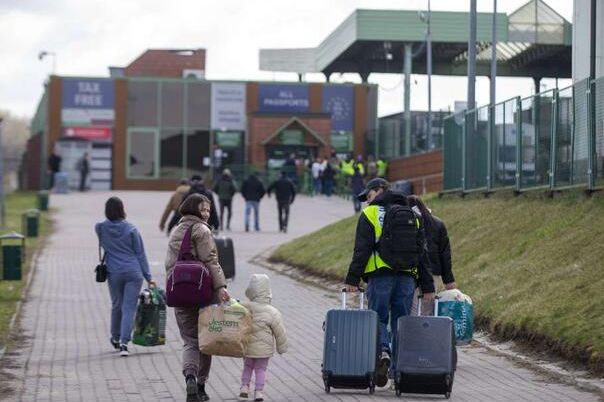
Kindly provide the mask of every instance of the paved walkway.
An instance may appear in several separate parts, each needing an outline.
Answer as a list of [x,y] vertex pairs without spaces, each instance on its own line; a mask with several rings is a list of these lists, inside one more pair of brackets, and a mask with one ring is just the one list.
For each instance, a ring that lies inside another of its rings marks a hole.
[[[57,208],[55,231],[39,259],[36,273],[22,317],[20,349],[11,350],[5,357],[2,390],[13,388],[13,394],[2,391],[1,397],[12,400],[29,401],[185,401],[185,395],[181,367],[181,345],[172,311],[168,314],[167,345],[153,348],[132,347],[133,355],[123,359],[112,352],[108,341],[109,313],[109,298],[106,285],[94,283],[92,270],[96,262],[96,239],[92,231],[93,224],[103,218],[103,204],[109,194],[89,193],[51,197],[51,206]],[[243,206],[239,197],[234,203],[233,236],[235,242],[238,274],[230,289],[233,295],[241,297],[251,272],[268,273],[272,278],[274,304],[283,311],[291,347],[288,354],[271,359],[266,395],[269,401],[361,401],[395,399],[394,393],[381,388],[371,397],[365,392],[332,390],[330,395],[324,394],[320,372],[322,348],[322,322],[326,311],[338,304],[331,295],[248,263],[249,259],[267,248],[301,235],[352,213],[352,205],[339,199],[309,198],[299,197],[293,207],[289,234],[277,233],[275,199],[263,201],[261,209],[262,233],[244,233],[242,224]],[[454,401],[597,401],[595,396],[565,385],[557,384],[491,354],[479,347],[459,348],[459,362],[452,397]],[[156,228],[160,212],[170,194],[157,192],[129,192],[116,194],[124,199],[128,217],[142,232],[155,279],[164,284],[163,263],[167,238]],[[208,391],[214,401],[236,400],[242,363],[239,359],[217,357],[214,361]],[[403,396],[405,401],[434,399]]]

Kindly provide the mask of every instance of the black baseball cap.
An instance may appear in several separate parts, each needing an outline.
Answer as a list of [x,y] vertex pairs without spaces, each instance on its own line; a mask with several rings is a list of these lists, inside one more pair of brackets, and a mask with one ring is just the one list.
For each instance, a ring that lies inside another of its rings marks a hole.
[[371,179],[366,185],[365,189],[361,193],[357,195],[357,199],[362,202],[365,202],[367,199],[367,195],[369,191],[374,189],[381,188],[387,189],[390,187],[390,183],[386,180],[378,177],[378,178]]

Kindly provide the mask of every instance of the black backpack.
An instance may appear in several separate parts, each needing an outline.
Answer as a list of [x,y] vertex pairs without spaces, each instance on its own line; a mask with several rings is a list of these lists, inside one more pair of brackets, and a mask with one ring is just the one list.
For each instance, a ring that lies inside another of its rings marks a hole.
[[405,270],[418,267],[420,252],[420,231],[417,225],[417,216],[410,207],[396,204],[387,205],[383,221],[382,230],[382,234],[378,244],[377,250],[380,256],[393,270],[398,271]]

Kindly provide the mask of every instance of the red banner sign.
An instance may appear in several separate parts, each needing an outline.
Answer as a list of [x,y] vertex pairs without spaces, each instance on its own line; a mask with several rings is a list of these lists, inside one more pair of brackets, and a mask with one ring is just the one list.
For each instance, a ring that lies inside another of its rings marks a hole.
[[64,129],[64,137],[76,137],[83,138],[91,140],[111,139],[112,135],[112,128],[82,127],[69,127]]

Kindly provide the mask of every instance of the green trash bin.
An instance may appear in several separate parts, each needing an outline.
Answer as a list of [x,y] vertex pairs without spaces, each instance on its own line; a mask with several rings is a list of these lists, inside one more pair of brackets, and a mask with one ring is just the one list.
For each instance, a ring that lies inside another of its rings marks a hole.
[[22,231],[26,237],[37,237],[39,232],[39,218],[40,212],[36,209],[31,209],[22,214]]
[[15,232],[11,232],[0,237],[0,246],[2,249],[2,280],[21,280],[22,276],[22,265],[25,259],[25,236]]
[[49,197],[49,191],[45,190],[43,190],[38,192],[37,197],[38,205],[38,209],[41,211],[48,211]]

